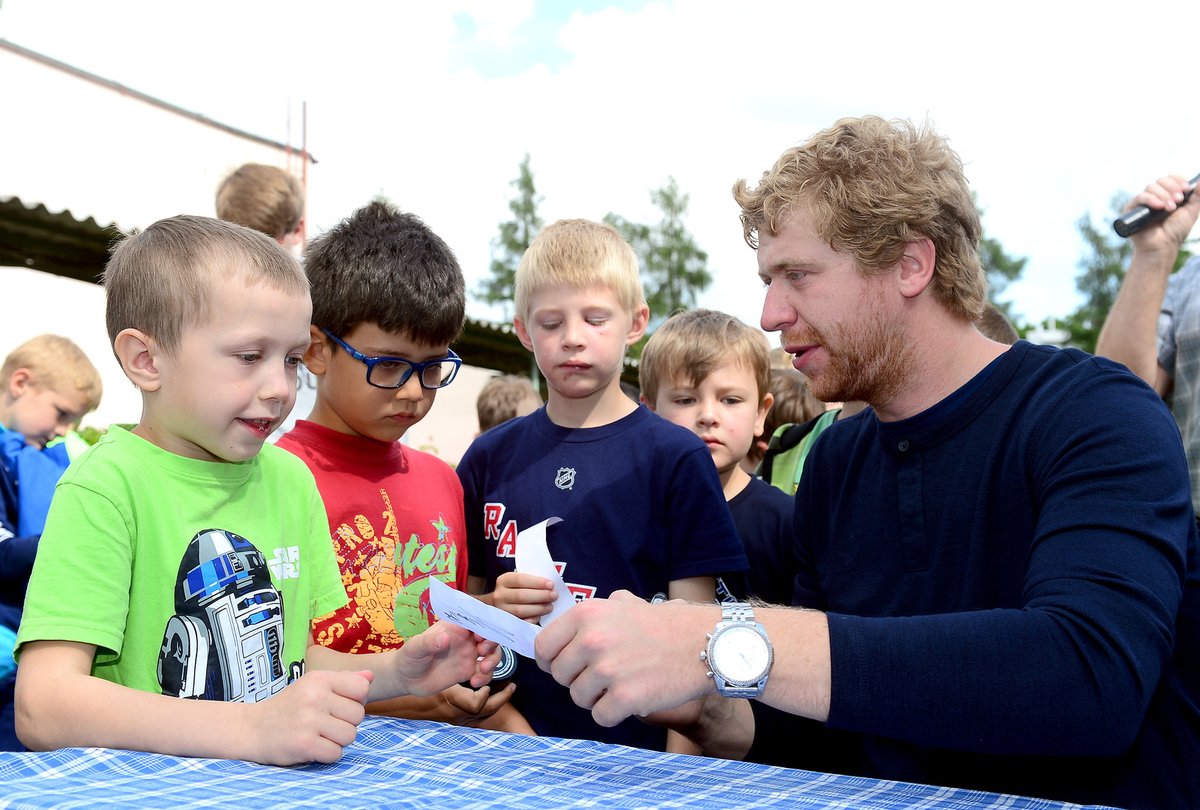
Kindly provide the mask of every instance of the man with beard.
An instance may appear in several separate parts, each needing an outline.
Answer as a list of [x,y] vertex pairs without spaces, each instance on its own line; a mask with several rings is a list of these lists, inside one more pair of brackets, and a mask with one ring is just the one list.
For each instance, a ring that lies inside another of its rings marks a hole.
[[624,593],[578,605],[543,631],[536,642],[539,660],[602,725],[649,714],[690,734],[708,753],[853,774],[1133,807],[1200,806],[1200,556],[1183,451],[1171,415],[1153,391],[1123,367],[1075,350],[991,341],[974,327],[986,299],[978,252],[981,224],[958,157],[940,136],[911,124],[870,118],[844,120],[783,155],[753,190],[743,181],[733,187],[766,290],[761,326],[776,332],[821,400],[865,400],[871,410],[827,430],[814,445],[796,495],[796,609],[743,605],[647,604]]

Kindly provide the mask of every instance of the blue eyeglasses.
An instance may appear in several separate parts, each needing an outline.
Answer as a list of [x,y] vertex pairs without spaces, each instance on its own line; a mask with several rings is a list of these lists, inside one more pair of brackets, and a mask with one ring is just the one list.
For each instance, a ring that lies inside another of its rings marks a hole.
[[414,362],[400,357],[373,357],[362,354],[330,331],[323,328],[322,332],[348,353],[351,357],[365,365],[367,382],[372,386],[384,389],[399,389],[416,373],[422,388],[433,390],[446,387],[455,379],[462,363],[461,359],[454,351],[449,351],[446,357],[423,362]]

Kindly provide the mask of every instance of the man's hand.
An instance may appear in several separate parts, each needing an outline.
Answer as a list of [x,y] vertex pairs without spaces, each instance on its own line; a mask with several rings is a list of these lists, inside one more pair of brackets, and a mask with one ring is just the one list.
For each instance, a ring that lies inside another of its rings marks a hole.
[[339,759],[344,748],[354,741],[358,725],[364,717],[364,706],[372,678],[369,672],[310,671],[268,700],[248,705],[255,714],[247,730],[253,741],[253,755],[249,758],[260,763],[285,766],[313,762],[332,763]]
[[697,605],[674,601],[653,605],[623,590],[606,599],[585,599],[540,632],[535,643],[539,667],[551,673],[557,682],[569,687],[575,704],[590,710],[597,724],[611,727],[632,715],[644,715],[675,708],[705,694],[714,687],[698,657],[706,636],[719,620],[719,608],[715,605]]
[[557,594],[551,581],[543,577],[514,571],[504,573],[497,578],[496,587],[491,596],[493,605],[519,618],[535,622],[538,618],[551,612]]

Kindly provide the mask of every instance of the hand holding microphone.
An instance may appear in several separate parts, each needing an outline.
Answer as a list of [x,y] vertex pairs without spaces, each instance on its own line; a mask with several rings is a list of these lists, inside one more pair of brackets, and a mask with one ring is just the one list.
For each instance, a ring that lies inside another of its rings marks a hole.
[[[1119,236],[1126,238],[1164,219],[1176,210],[1153,209],[1145,205],[1140,205],[1123,214],[1113,222],[1113,228]],[[1189,180],[1189,189],[1185,191],[1180,206],[1187,202],[1200,179],[1200,173]]]

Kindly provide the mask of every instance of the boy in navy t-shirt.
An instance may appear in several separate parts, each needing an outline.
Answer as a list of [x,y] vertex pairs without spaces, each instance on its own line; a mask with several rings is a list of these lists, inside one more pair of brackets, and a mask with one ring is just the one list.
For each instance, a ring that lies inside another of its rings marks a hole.
[[[549,389],[547,407],[479,435],[456,468],[464,487],[469,549],[469,588],[487,601],[520,617],[534,620],[550,611],[556,594],[546,578],[515,572],[516,533],[554,516],[564,521],[548,529],[547,548],[576,600],[607,596],[622,588],[642,597],[714,601],[716,574],[743,570],[747,564],[706,446],[696,436],[659,418],[627,397],[619,383],[626,348],[642,338],[649,318],[633,250],[614,228],[585,220],[564,220],[546,227],[527,250],[516,273],[514,326],[522,343],[533,352]],[[590,739],[660,749],[668,743],[666,730],[633,720],[605,729],[572,702],[570,693],[530,661],[521,660],[513,677],[518,686],[512,701],[540,735]],[[680,736],[670,750],[694,751]]]
[[773,401],[768,351],[763,335],[732,316],[711,310],[693,310],[674,314],[651,336],[640,357],[639,374],[642,401],[660,416],[697,434],[709,449],[750,564],[743,583],[738,576],[724,578],[728,591],[720,595],[725,602],[753,596],[771,604],[789,604],[796,571],[793,522],[794,499],[765,481],[751,476],[740,465],[756,438],[761,435]]

